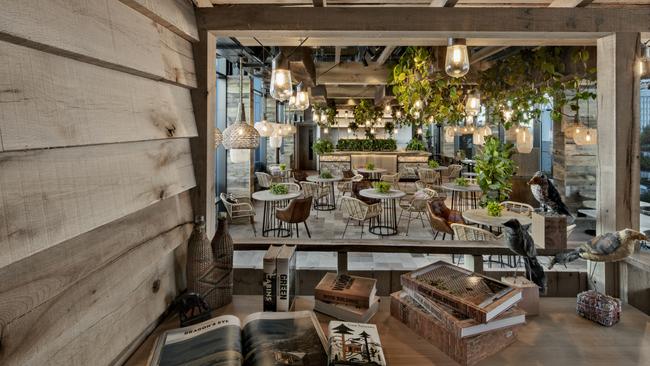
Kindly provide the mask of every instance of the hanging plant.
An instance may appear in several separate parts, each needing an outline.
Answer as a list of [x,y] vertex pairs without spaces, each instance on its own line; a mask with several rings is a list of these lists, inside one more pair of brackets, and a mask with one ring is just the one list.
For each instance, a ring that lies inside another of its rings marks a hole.
[[336,125],[337,110],[335,105],[318,104],[313,106],[313,115],[325,116],[325,120],[320,119],[316,121],[319,126],[324,128],[325,127],[331,127]]
[[386,122],[384,126],[385,131],[387,132],[390,137],[392,137],[393,133],[395,129],[395,125],[394,123],[389,121],[390,122]]
[[355,107],[353,112],[354,118],[354,122],[359,126],[365,125],[368,120],[371,124],[368,128],[372,127],[377,119],[383,117],[383,111],[379,108],[374,105],[374,102],[368,99],[362,99]]

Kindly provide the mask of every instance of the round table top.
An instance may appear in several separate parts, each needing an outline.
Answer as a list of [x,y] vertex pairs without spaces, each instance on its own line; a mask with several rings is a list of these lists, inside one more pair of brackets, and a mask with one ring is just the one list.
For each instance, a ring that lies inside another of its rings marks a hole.
[[387,199],[397,199],[405,196],[407,194],[401,190],[392,189],[387,193],[381,193],[377,192],[375,188],[368,188],[359,191],[359,195],[369,198],[378,199],[382,200]]
[[476,160],[470,159],[464,159],[460,161],[465,164],[472,165],[476,163]]
[[473,223],[493,227],[502,227],[505,222],[515,217],[522,225],[527,225],[532,223],[532,219],[530,217],[517,213],[505,210],[502,210],[501,216],[497,217],[488,215],[487,209],[483,208],[476,209],[472,209],[461,212],[463,217],[466,221]]
[[473,184],[471,184],[465,187],[466,186],[460,186],[453,182],[449,182],[447,183],[443,183],[442,186],[447,189],[452,191],[463,192],[480,192],[481,190],[480,186]]
[[374,173],[384,173],[388,170],[381,168],[376,168],[372,170],[369,170],[365,168],[360,168],[355,170],[359,171],[357,172],[369,174]]
[[463,172],[462,175],[463,177],[467,177],[474,178],[478,176],[478,173],[472,172]]
[[261,191],[255,192],[252,194],[252,198],[259,201],[278,201],[287,200],[299,197],[303,192],[290,192],[287,194],[279,195],[271,193],[270,190],[263,190]]
[[320,183],[331,182],[335,182],[339,181],[343,179],[341,176],[334,176],[331,178],[322,178],[318,175],[311,175],[306,178],[307,181]]

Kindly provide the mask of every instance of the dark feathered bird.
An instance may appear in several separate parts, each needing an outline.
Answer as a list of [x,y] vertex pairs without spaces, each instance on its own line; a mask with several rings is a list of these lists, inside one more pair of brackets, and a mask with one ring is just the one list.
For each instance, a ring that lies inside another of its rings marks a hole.
[[611,262],[624,259],[635,252],[640,245],[640,241],[648,240],[645,235],[637,231],[630,229],[625,229],[617,232],[602,234],[592,239],[588,242],[573,250],[558,254],[553,258],[549,264],[549,270],[556,264],[566,264],[580,258],[598,262]]
[[534,242],[528,231],[529,225],[522,226],[517,219],[511,219],[504,223],[504,231],[506,242],[509,248],[516,254],[523,257],[526,271],[526,277],[540,288],[540,292],[544,293],[546,289],[546,277],[543,268],[538,261]]
[[553,184],[543,172],[538,171],[528,183],[532,193],[535,198],[540,204],[545,212],[549,208],[554,212],[568,217],[572,217],[567,207],[562,200],[561,195]]

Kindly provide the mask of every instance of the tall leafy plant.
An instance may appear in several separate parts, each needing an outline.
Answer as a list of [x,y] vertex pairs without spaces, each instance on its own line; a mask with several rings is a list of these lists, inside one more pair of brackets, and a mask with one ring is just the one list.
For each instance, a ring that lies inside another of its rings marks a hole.
[[516,167],[514,162],[511,158],[513,154],[513,145],[501,143],[497,137],[488,135],[485,139],[485,143],[482,149],[476,158],[476,162],[477,182],[483,192],[481,203],[484,206],[493,201],[501,202],[506,200],[512,190],[512,185],[510,180],[514,173]]

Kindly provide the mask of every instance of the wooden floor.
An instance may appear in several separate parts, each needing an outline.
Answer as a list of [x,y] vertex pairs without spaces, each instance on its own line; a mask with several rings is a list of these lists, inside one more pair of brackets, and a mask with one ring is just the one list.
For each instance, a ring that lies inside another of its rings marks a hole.
[[[478,364],[483,366],[530,365],[574,366],[583,365],[593,366],[604,365],[628,366],[629,365],[646,366],[650,364],[650,317],[632,307],[625,305],[620,323],[611,328],[606,328],[579,317],[575,312],[575,298],[542,298],[540,310],[541,315],[527,319],[527,323],[521,330],[515,344]],[[377,324],[387,360],[389,365],[406,365],[410,366],[431,365],[457,365],[455,362],[390,315],[388,298],[382,298],[380,312],[370,321]],[[218,314],[234,314],[242,318],[261,309],[261,296],[235,296],[233,303],[219,310]],[[126,365],[145,365],[155,338],[163,331],[178,326],[178,320],[174,318],[166,321],[147,339],[128,361]],[[313,305],[313,297],[299,297],[296,303],[296,310],[312,309]],[[317,313],[324,329],[331,318]]]

